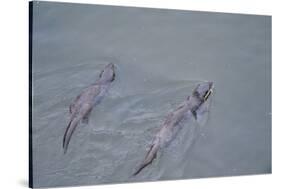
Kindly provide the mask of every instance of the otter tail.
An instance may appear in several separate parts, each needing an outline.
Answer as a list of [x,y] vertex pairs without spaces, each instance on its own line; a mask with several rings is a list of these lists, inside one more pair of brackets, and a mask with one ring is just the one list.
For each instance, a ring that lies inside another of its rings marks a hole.
[[152,144],[149,151],[147,153],[145,158],[143,162],[134,173],[133,176],[135,176],[141,172],[143,168],[144,169],[147,166],[152,163],[152,162],[156,157],[158,151],[160,147],[160,145],[158,141],[157,142]]
[[68,146],[72,135],[78,124],[80,120],[80,118],[79,120],[76,116],[76,118],[70,120],[70,121],[66,129],[65,134],[64,132],[63,145],[64,153],[68,152],[67,151]]

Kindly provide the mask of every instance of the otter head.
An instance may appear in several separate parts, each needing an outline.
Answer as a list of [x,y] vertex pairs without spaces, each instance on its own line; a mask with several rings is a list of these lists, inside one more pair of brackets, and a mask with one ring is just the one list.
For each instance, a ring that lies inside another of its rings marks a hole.
[[100,81],[105,82],[110,82],[114,81],[115,77],[115,68],[113,63],[109,63],[102,71],[99,76],[100,80]]
[[198,84],[198,85],[193,92],[193,96],[194,96],[198,98],[202,101],[206,101],[210,96],[213,91],[213,82],[205,82]]

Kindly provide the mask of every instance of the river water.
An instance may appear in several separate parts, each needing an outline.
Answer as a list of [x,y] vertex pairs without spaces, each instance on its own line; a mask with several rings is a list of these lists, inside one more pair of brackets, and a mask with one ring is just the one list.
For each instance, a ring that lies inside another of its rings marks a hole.
[[[35,2],[33,9],[33,69],[32,73],[33,83],[32,105],[33,109],[32,119],[33,155],[33,179],[35,187],[44,187],[99,184],[211,177],[271,173],[271,18],[267,16],[246,15],[136,8],[41,2]],[[133,173],[144,157],[154,136],[157,132],[166,115],[178,106],[201,81],[214,81],[215,89],[211,98],[209,112],[206,122],[201,124],[193,120],[183,124],[183,128],[171,144],[162,150],[154,161],[138,175],[133,177]],[[67,153],[63,153],[62,143],[63,135],[69,120],[68,108],[73,99],[85,88],[96,81],[101,70],[110,62],[116,64],[116,78],[104,99],[91,113],[88,124],[80,124],[73,135]]]

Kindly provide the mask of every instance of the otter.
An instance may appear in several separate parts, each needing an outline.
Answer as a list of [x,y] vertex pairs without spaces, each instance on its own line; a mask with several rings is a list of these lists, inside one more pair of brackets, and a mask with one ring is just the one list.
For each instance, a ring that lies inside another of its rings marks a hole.
[[70,116],[70,120],[63,137],[63,145],[64,153],[68,152],[67,151],[70,140],[73,133],[78,124],[82,121],[84,123],[88,123],[88,118],[93,108],[98,104],[99,104],[102,99],[110,86],[110,84],[114,81],[115,77],[115,68],[113,63],[109,63],[101,72],[99,76],[99,78],[96,82],[85,89],[79,94],[70,106],[69,108]]
[[193,92],[191,96],[188,96],[184,102],[179,106],[175,110],[168,114],[159,131],[156,135],[143,161],[133,174],[133,176],[138,174],[156,158],[157,153],[159,149],[165,146],[172,141],[175,137],[177,132],[180,128],[179,123],[184,120],[189,119],[193,117],[197,120],[197,114],[202,106],[207,100],[210,96],[213,90],[213,82],[205,82],[198,85]]

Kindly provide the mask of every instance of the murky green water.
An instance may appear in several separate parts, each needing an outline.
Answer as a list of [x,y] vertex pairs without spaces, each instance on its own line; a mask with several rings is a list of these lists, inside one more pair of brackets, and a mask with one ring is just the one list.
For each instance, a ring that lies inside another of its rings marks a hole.
[[[271,18],[263,16],[224,14],[199,12],[178,11],[70,4],[62,4],[42,2],[34,2],[33,41],[33,143],[34,187],[44,187],[129,182],[155,180],[178,179],[266,173],[271,173]],[[208,121],[202,126],[193,121],[186,123],[180,133],[168,147],[162,150],[156,160],[136,177],[130,177],[135,169],[142,161],[153,137],[161,125],[165,116],[187,97],[200,81],[213,81],[215,85]],[[103,101],[92,111],[89,124],[79,124],[72,138],[67,154],[63,154],[62,143],[63,135],[69,120],[68,108],[73,99],[86,87],[96,81],[101,70],[108,62],[112,62],[117,66],[116,79]]]

